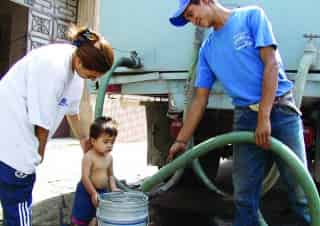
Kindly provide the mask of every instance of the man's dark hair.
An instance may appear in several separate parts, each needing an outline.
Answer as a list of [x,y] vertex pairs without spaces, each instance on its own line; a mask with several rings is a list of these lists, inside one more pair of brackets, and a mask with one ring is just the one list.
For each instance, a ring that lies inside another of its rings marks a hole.
[[196,5],[200,4],[200,0],[191,0],[190,3],[191,4],[196,4]]
[[[196,5],[200,4],[200,0],[190,0],[190,4],[195,4]],[[211,2],[215,2],[217,0],[210,0]]]
[[90,127],[90,138],[92,138],[96,139],[103,134],[105,134],[116,137],[118,133],[117,127],[117,123],[110,117],[105,117],[104,116],[96,118]]

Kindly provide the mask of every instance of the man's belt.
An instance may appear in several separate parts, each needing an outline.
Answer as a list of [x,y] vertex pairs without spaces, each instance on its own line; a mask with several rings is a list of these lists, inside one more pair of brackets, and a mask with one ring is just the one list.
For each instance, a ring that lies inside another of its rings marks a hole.
[[[283,106],[287,107],[301,116],[302,114],[298,107],[295,104],[294,98],[292,92],[293,91],[290,91],[280,96],[275,97],[275,99],[273,105],[276,106]],[[249,108],[253,111],[259,112],[259,103],[257,103],[255,104],[249,105]]]

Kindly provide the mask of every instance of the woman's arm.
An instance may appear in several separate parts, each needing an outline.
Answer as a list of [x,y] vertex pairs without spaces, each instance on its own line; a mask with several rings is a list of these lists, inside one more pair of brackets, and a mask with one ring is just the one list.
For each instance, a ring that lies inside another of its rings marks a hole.
[[67,115],[67,119],[70,126],[72,130],[76,137],[80,140],[80,144],[84,152],[86,152],[91,148],[91,144],[89,139],[88,132],[81,126],[81,122],[80,118],[78,114],[74,115]]
[[41,162],[43,161],[44,157],[45,149],[47,142],[48,138],[49,130],[43,128],[36,125],[35,128],[35,135],[38,139],[39,143],[38,153],[40,154],[41,158]]

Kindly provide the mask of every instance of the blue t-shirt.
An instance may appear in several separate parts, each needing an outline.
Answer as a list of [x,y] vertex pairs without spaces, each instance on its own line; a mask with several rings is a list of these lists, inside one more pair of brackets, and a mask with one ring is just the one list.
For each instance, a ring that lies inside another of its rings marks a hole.
[[[234,10],[223,27],[210,33],[207,39],[203,44],[200,50],[199,57],[197,78],[195,83],[195,87],[211,89],[211,88],[217,78],[220,81],[228,95],[232,97],[234,106],[247,106],[251,104],[257,103],[261,100],[264,69],[264,65],[260,55],[260,48],[270,46],[277,48],[277,43],[273,34],[272,28],[270,23],[264,12],[260,7],[253,6],[236,9]],[[276,56],[280,66],[278,78],[278,87],[276,92],[276,96],[280,96],[292,89],[293,83],[287,79],[279,52],[276,49]]]

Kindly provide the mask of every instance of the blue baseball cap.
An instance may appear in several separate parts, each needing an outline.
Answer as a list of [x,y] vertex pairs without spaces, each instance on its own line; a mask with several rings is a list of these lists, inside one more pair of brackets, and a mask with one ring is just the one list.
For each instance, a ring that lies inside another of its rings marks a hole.
[[179,7],[178,9],[169,20],[170,20],[171,24],[175,26],[183,26],[189,22],[188,19],[187,21],[183,15],[184,12],[190,3],[190,0],[179,0]]

